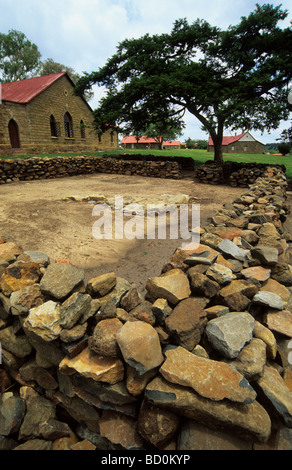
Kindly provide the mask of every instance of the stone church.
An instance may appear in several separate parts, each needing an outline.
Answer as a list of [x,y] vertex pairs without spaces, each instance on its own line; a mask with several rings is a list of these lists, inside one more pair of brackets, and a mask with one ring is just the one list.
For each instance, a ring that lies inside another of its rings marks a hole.
[[0,85],[0,155],[17,155],[47,153],[89,152],[113,150],[118,148],[118,135],[114,130],[110,129],[100,136],[94,130],[92,125],[93,119],[93,112],[86,100],[73,94],[74,84],[66,72],[54,74],[17,81]]

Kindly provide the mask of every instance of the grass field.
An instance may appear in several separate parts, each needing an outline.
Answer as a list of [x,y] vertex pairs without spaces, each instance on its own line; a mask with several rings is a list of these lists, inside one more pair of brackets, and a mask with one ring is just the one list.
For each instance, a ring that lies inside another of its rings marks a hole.
[[[188,149],[170,150],[156,150],[152,149],[148,150],[130,150],[115,150],[107,152],[91,153],[85,153],[81,155],[91,155],[95,156],[108,155],[116,155],[124,153],[131,154],[136,154],[153,155],[157,156],[161,155],[170,157],[177,156],[189,157],[193,159],[195,163],[195,166],[199,166],[208,160],[213,160],[213,154],[206,151],[197,149],[193,150]],[[288,180],[292,181],[292,155],[288,155],[284,156],[280,155],[254,154],[232,154],[223,154],[224,161],[233,161],[246,163],[257,162],[255,163],[274,164],[281,164],[286,166],[286,175]],[[59,154],[24,155],[26,156],[8,157],[2,156],[1,159],[14,158],[28,158],[29,156],[48,157],[52,157],[64,155],[63,152]],[[80,153],[67,153],[65,155],[72,156],[80,155]]]

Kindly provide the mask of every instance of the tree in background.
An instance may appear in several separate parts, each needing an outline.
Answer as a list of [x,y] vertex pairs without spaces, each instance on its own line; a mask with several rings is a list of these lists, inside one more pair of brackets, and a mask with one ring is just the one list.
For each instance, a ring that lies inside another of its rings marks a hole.
[[[80,78],[80,75],[76,73],[76,71],[71,67],[66,66],[60,63],[56,62],[51,58],[49,58],[44,61],[40,62],[40,65],[37,74],[41,76],[57,73],[63,72],[67,72],[67,73],[75,85],[77,83]],[[93,93],[91,90],[87,90],[84,96],[88,102],[93,97]]]
[[146,129],[145,134],[148,138],[153,138],[158,144],[160,149],[163,149],[163,141],[170,141],[175,140],[182,135],[182,132],[185,126],[183,122],[178,118],[175,117],[175,116],[163,118],[159,112],[153,115],[152,118],[153,119]]
[[7,82],[25,79],[33,75],[38,68],[39,67],[41,55],[36,45],[30,42],[22,32],[15,30],[9,30],[8,34],[0,33],[0,81]]
[[290,144],[288,143],[282,143],[278,145],[278,151],[284,156],[288,154],[290,152],[291,148]]
[[214,159],[219,164],[223,163],[222,148],[223,133],[225,128],[236,130],[240,128],[268,131],[278,128],[280,121],[288,118],[287,99],[287,88],[292,76],[291,52],[292,48],[292,27],[281,29],[277,24],[286,18],[289,13],[278,6],[267,4],[261,6],[257,4],[255,10],[246,17],[242,17],[240,23],[224,31],[200,19],[189,25],[186,19],[177,20],[170,34],[164,34],[151,36],[147,34],[139,39],[127,39],[119,44],[116,52],[98,72],[85,74],[77,84],[76,93],[82,93],[96,83],[107,87],[109,93],[95,112],[95,116],[112,125],[124,117],[125,122],[130,109],[150,109],[152,114],[156,108],[162,107],[182,114],[187,110],[200,121],[214,142]]
[[[76,73],[72,67],[69,67],[55,61],[51,58],[41,61],[41,54],[39,51],[37,46],[27,39],[24,33],[14,30],[9,30],[8,34],[0,33],[0,82],[9,82],[39,76],[62,72],[67,72],[74,84],[76,84],[80,78],[80,75]],[[89,101],[93,95],[93,91],[87,91],[85,98]]]

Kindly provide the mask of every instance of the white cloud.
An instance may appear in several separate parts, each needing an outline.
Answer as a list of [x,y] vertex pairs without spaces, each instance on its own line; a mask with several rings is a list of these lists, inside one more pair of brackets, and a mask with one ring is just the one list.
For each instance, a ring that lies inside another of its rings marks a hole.
[[[151,35],[170,32],[176,19],[186,17],[190,23],[199,18],[204,19],[212,25],[216,25],[222,28],[226,28],[231,24],[237,24],[242,16],[246,16],[255,9],[256,3],[265,4],[266,0],[204,0],[145,0],[52,0],[0,0],[0,32],[6,33],[10,29],[16,29],[21,31],[33,42],[37,44],[44,60],[50,58],[73,68],[79,73],[93,71],[104,65],[107,59],[115,53],[117,44],[127,38],[137,38],[147,33]],[[200,130],[200,123],[191,116],[186,116],[187,128],[185,132],[185,137],[200,138],[206,138],[206,134]],[[285,0],[281,2],[283,10],[290,7],[289,0]],[[272,135],[267,137],[269,142]]]

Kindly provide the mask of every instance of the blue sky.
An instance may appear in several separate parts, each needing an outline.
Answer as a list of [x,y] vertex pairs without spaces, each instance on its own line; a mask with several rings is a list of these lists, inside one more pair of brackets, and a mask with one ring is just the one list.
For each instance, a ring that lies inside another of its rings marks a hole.
[[[0,0],[0,33],[6,33],[11,29],[22,31],[27,37],[38,46],[43,60],[50,58],[74,69],[79,73],[93,71],[104,65],[106,61],[115,51],[117,44],[127,38],[139,37],[147,33],[152,34],[158,34],[171,31],[175,19],[187,18],[190,23],[198,18],[207,20],[210,24],[225,28],[232,24],[237,24],[242,16],[246,16],[255,9],[256,4],[272,3],[268,1],[235,0],[92,0]],[[192,116],[187,115],[186,120],[186,128],[183,137],[200,138],[208,138],[200,129],[200,123]],[[253,132],[254,137],[265,143],[274,141],[280,135],[280,129],[270,135]],[[285,0],[274,4],[281,4],[283,9],[288,9],[291,13],[284,26],[288,26],[292,16],[291,0]],[[94,109],[103,90],[95,88],[95,98],[89,103]],[[286,128],[287,124],[280,126]]]

